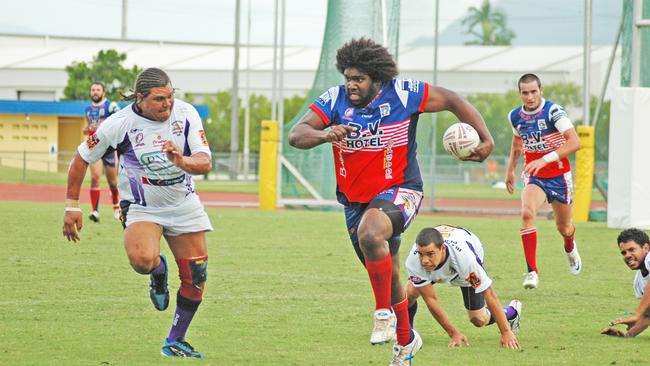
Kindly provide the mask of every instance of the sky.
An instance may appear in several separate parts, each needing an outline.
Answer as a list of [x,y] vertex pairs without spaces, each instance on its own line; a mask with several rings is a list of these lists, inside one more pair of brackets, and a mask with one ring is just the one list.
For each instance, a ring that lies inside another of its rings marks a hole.
[[[179,41],[210,43],[232,43],[234,39],[235,0],[128,0],[128,38],[140,40]],[[121,16],[122,0],[0,0],[0,33],[101,38],[119,38],[121,34]],[[513,40],[513,45],[582,44],[583,0],[492,0],[493,6],[502,9],[508,15],[508,23],[518,36]],[[324,31],[327,9],[327,0],[286,0],[286,44],[293,46],[320,46]],[[402,0],[400,38],[401,45],[432,45],[434,32],[434,0]],[[273,44],[273,0],[241,0],[241,42],[246,43],[248,38],[247,25],[249,3],[251,18],[250,40],[252,44]],[[459,22],[471,6],[479,6],[483,0],[440,0],[440,45],[462,44],[469,39]],[[593,22],[594,44],[611,44],[620,18],[620,0],[593,0]]]

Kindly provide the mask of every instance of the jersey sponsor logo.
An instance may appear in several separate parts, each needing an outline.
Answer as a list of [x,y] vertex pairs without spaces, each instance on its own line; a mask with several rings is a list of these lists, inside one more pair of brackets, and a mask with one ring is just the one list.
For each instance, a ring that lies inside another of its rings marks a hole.
[[418,276],[414,275],[413,275],[409,277],[409,280],[413,283],[417,285],[417,284],[421,284],[427,281],[423,279]]
[[419,82],[415,80],[411,79],[405,79],[403,80],[402,81],[402,89],[404,90],[408,90],[414,93],[418,93],[419,89]]
[[379,104],[380,112],[380,116],[383,117],[390,115],[391,109],[390,104],[388,103],[384,103],[380,105]]
[[536,122],[538,123],[538,128],[541,130],[547,129],[547,127],[546,123],[544,119],[540,119]]
[[142,183],[157,186],[168,186],[184,182],[186,177],[184,173],[181,175],[173,178],[163,179],[156,179],[144,177],[142,177]]
[[318,103],[324,106],[331,101],[331,96],[328,89],[328,91],[326,91],[322,94],[321,94],[317,100]]
[[384,168],[385,178],[386,180],[390,180],[393,178],[392,174],[393,172],[392,167],[393,149],[393,145],[392,141],[390,141],[386,144],[384,152]]
[[365,147],[379,147],[383,146],[381,137],[384,133],[380,127],[381,121],[379,118],[377,121],[367,123],[367,131],[362,131],[362,125],[354,123],[349,123],[348,125],[355,128],[355,131],[348,133],[347,138],[344,142],[346,148],[355,150],[362,149]]
[[533,131],[529,133],[520,133],[520,136],[525,146],[527,151],[544,151],[550,148],[546,144],[540,131]]
[[347,108],[344,113],[344,116],[349,117],[351,117],[353,115],[354,109],[350,107],[351,108]]
[[154,152],[145,153],[140,156],[140,162],[144,167],[146,169],[151,172],[156,172],[160,171],[165,170],[175,165],[170,162],[167,158],[165,153],[161,151],[152,151]]
[[144,136],[143,132],[139,132],[135,137],[135,143],[134,148],[140,148],[145,146],[145,143],[143,142],[144,138]]
[[89,149],[93,150],[100,141],[99,137],[94,133],[90,135],[89,135],[86,141],[86,144]]
[[184,130],[182,121],[177,120],[172,123],[172,133],[176,136],[178,136],[182,135]]
[[345,168],[345,162],[342,149],[339,149],[338,153],[339,165],[340,163],[339,171],[339,175],[346,178],[347,172]]
[[165,138],[164,140],[160,134],[156,134],[156,136],[153,141],[153,146],[162,146],[166,142]]
[[481,283],[481,281],[477,274],[475,272],[471,272],[467,278],[464,280],[467,282],[475,289],[479,287]]
[[417,191],[404,188],[398,188],[396,198],[393,203],[398,206],[402,206],[404,214],[408,218],[414,216],[418,208],[422,197],[422,193]]
[[205,135],[205,130],[199,130],[199,134],[201,141],[204,146],[208,146],[208,142],[206,134]]

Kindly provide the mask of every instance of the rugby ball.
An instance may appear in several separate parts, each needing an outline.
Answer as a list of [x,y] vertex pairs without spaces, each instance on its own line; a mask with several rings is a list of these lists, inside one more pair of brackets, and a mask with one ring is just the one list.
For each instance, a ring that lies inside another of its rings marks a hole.
[[459,122],[452,125],[444,132],[442,140],[444,149],[450,154],[459,158],[469,157],[471,149],[479,145],[480,141],[480,138],[477,131],[470,125],[462,122]]

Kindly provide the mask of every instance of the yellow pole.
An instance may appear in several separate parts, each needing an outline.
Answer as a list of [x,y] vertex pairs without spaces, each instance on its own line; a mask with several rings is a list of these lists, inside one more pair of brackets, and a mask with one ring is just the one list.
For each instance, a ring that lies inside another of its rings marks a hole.
[[267,210],[276,210],[277,206],[277,174],[278,152],[279,135],[278,122],[270,120],[263,120],[261,124],[260,161],[259,186],[259,192],[260,208]]
[[576,164],[573,219],[576,222],[584,222],[588,221],[590,208],[593,182],[595,154],[595,138],[594,127],[588,126],[577,126],[577,132],[580,140],[581,148],[576,154]]

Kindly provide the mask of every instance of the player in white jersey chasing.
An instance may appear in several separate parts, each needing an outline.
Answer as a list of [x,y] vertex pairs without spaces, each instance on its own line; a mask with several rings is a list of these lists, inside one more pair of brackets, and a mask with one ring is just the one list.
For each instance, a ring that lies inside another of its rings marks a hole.
[[163,342],[162,356],[205,358],[183,338],[202,300],[207,273],[208,254],[205,233],[213,228],[194,189],[192,174],[205,174],[211,170],[211,154],[199,115],[192,105],[174,98],[174,89],[167,74],[160,69],[148,68],[137,77],[134,93],[123,97],[134,102],[107,119],[80,146],[69,167],[63,234],[70,241],[78,241],[83,222],[79,201],[79,193],[88,165],[98,161],[106,152],[117,151],[120,165],[118,186],[120,196],[121,218],[124,228],[124,245],[131,266],[137,273],[150,275],[150,297],[156,310],[164,311],[169,303],[169,292],[167,284],[169,268],[165,256],[160,254],[160,238],[164,236],[175,258],[181,280],[173,322],[169,335]]
[[500,345],[505,348],[519,349],[520,345],[514,333],[519,329],[521,317],[522,307],[520,300],[512,300],[508,307],[503,308],[492,286],[492,281],[483,267],[484,252],[482,244],[476,235],[463,228],[446,225],[441,225],[434,228],[426,228],[421,230],[406,261],[406,267],[409,278],[407,286],[407,293],[409,301],[409,314],[412,324],[417,308],[417,297],[422,297],[432,315],[450,337],[448,348],[468,345],[468,339],[453,324],[442,307],[434,290],[434,283],[448,283],[453,286],[460,287],[470,322],[477,327],[482,327],[496,322],[501,334]]
[[[609,327],[602,330],[601,334],[623,337],[633,337],[644,331],[650,324],[650,239],[646,233],[636,228],[631,228],[622,231],[617,238],[619,248],[625,262],[630,269],[636,271],[633,286],[636,298],[640,299],[640,303],[635,312],[632,316],[622,319],[617,319],[611,322]],[[627,331],[620,330],[614,326],[618,324],[623,324],[627,326]]]

